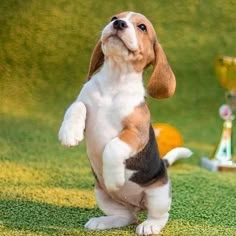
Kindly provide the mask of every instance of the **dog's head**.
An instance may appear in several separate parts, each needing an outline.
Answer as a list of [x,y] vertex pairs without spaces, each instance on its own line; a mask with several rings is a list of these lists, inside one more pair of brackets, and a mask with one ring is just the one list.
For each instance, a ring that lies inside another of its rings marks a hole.
[[130,64],[135,71],[139,72],[143,72],[149,65],[153,65],[153,70],[147,86],[148,88],[148,93],[154,98],[166,98],[172,96],[174,93],[176,84],[174,75],[169,65],[165,54],[157,38],[154,28],[148,19],[144,16],[138,13],[128,12],[123,12],[112,17],[111,21],[106,25],[102,32],[101,38],[95,47],[90,61],[90,65],[87,79],[89,80],[93,73],[97,71],[101,67],[105,60],[113,59],[114,60],[118,59]]

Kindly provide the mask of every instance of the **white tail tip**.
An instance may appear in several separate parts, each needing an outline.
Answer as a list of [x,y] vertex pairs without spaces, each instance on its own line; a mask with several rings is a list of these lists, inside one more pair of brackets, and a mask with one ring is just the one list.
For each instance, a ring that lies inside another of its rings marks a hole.
[[168,152],[163,158],[163,159],[167,160],[168,164],[171,165],[176,161],[179,159],[183,158],[187,158],[191,156],[193,153],[190,149],[182,147],[179,147],[175,148]]

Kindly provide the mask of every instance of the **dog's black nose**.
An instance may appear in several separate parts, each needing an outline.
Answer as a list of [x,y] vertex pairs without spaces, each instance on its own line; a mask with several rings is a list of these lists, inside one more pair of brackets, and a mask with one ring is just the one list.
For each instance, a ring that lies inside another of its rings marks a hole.
[[113,23],[113,28],[117,30],[123,30],[128,27],[127,23],[125,21],[117,19],[117,21],[116,19]]

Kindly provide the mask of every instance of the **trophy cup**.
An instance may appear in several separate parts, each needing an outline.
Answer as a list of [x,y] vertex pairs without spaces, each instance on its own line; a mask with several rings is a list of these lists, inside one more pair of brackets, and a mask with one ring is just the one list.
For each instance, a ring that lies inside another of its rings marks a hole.
[[218,56],[215,61],[215,66],[216,76],[221,86],[227,89],[226,96],[226,100],[227,104],[222,105],[219,110],[220,117],[224,120],[223,127],[220,140],[215,149],[211,158],[203,157],[201,160],[201,165],[206,168],[212,171],[232,171],[236,172],[236,161],[233,155],[232,138],[232,126],[236,111],[236,58],[224,56]]

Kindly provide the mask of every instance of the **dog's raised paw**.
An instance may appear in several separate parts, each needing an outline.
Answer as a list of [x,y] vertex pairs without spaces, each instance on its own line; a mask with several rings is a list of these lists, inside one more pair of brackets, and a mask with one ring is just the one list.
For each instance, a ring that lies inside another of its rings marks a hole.
[[62,144],[63,145],[67,147],[79,145],[78,144],[83,140],[84,136],[85,124],[86,114],[86,108],[84,104],[82,102],[76,101],[69,108],[66,112],[64,118],[64,120],[59,131],[58,136],[59,139]]
[[104,177],[105,185],[108,191],[111,192],[117,191],[122,187],[124,186],[125,182],[125,176],[123,172],[121,171],[122,172],[118,174],[116,173],[112,173],[108,174],[107,172],[104,173]]
[[74,122],[70,122],[66,120],[66,121],[63,122],[61,127],[59,131],[58,137],[62,145],[66,146],[67,147],[75,146],[79,144],[83,139],[83,130],[82,132],[79,126],[77,121],[75,124]]

